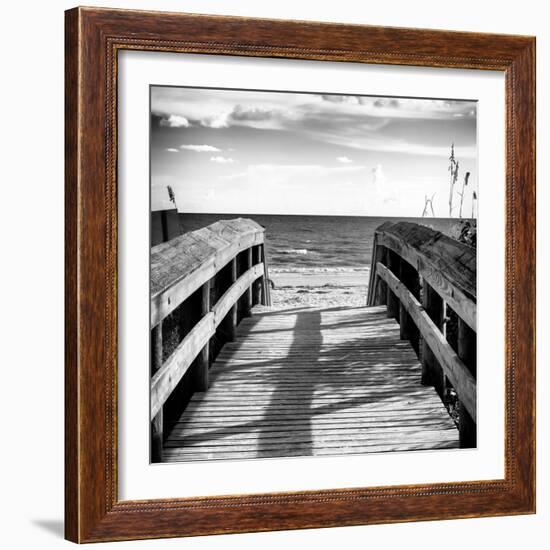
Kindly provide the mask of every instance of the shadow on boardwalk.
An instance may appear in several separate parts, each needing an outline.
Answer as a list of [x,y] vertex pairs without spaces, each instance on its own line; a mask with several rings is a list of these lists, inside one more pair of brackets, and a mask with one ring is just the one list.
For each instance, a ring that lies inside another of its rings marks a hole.
[[167,461],[227,458],[268,458],[288,456],[308,456],[457,447],[457,431],[434,390],[420,385],[420,365],[409,343],[399,339],[399,326],[380,308],[335,308],[321,309],[302,308],[272,312],[257,312],[239,326],[237,341],[225,346],[212,368],[212,386],[208,392],[196,394],[167,439],[165,448]]
[[[309,313],[297,313],[292,342],[288,352],[287,358],[291,358],[302,349],[302,343],[298,341],[296,335],[302,330],[308,330],[308,361],[317,363],[321,355],[322,344],[321,323],[321,311],[313,311]],[[307,419],[300,425],[303,432],[303,440],[300,446],[300,453],[303,457],[312,455],[312,447],[311,418],[314,414],[312,410],[312,402],[317,380],[313,375],[306,382],[306,386],[300,389],[301,404]],[[280,403],[287,398],[292,389],[277,385],[271,395],[271,400],[265,411],[260,425],[274,425],[280,420]],[[273,441],[267,437],[273,432],[263,429],[258,436],[258,449],[257,454],[258,458],[273,456]],[[275,373],[275,383],[277,378]]]

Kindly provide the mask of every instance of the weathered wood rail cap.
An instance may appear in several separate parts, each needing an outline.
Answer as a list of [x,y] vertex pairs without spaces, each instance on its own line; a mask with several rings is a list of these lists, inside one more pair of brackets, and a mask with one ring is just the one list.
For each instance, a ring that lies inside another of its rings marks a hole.
[[[428,227],[409,222],[385,222],[375,231],[375,247],[379,245],[387,247],[415,268],[418,272],[474,331],[476,327],[476,249]],[[372,299],[373,285],[369,289],[369,304]]]
[[150,279],[151,301],[151,327],[155,326],[204,283],[210,279],[241,251],[264,242],[264,228],[252,219],[238,218],[229,220],[221,220],[207,227],[185,234],[153,247],[151,251],[151,270]]

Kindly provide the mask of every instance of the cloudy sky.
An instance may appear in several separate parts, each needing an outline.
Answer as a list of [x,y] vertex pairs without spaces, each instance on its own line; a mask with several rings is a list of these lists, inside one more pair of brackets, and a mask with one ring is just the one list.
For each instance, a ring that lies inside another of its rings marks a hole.
[[455,143],[455,155],[460,164],[459,191],[466,171],[471,173],[464,200],[463,215],[471,215],[471,191],[477,187],[476,148],[476,103],[469,101],[396,98],[168,87],[151,87],[151,184],[152,210],[170,208],[167,185],[174,190],[179,212],[355,215],[382,216],[421,216],[425,197],[435,195],[433,205],[437,216],[447,216],[449,196],[449,159],[451,144]]

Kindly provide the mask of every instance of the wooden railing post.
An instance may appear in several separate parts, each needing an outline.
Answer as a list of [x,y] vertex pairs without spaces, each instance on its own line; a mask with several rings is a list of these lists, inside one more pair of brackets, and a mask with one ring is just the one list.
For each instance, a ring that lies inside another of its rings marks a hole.
[[269,285],[269,281],[267,277],[267,261],[265,249],[265,243],[260,245],[260,256],[261,260],[264,264],[264,274],[261,278],[262,298],[262,305],[269,306],[271,305],[270,290]]
[[[418,331],[414,323],[408,313],[404,305],[400,302],[399,307],[400,339],[409,339],[417,351],[418,349]],[[401,258],[400,265],[399,278],[404,285],[415,295],[417,294],[418,276],[417,272],[409,263],[402,259]]]
[[[210,354],[209,350],[210,344],[208,341],[196,358],[193,374],[194,379],[193,384],[195,391],[207,391],[209,386],[209,358]],[[200,316],[201,318],[208,314],[210,310],[210,281],[208,281],[202,285],[201,290]]]
[[[387,307],[387,317],[392,318],[399,319],[399,300],[387,284],[387,295],[386,299]],[[399,277],[400,271],[400,257],[388,248],[387,251],[386,262],[385,264],[389,270],[393,272],[395,276]]]
[[[163,441],[163,410],[162,407],[153,419],[151,425],[151,461],[154,463],[162,461]],[[163,361],[162,326],[162,320],[158,325],[153,328],[151,332],[151,369],[153,374],[161,368]]]
[[[421,347],[422,367],[422,375],[421,382],[425,385],[433,385],[439,395],[443,398],[445,384],[444,381],[444,374],[434,355],[429,347],[423,338]],[[427,314],[439,329],[443,330],[444,312],[444,307],[443,300],[431,286],[424,280],[422,290],[422,305]]]
[[[254,282],[252,286],[252,304],[257,305],[261,304],[262,289],[262,285],[261,278],[257,278]],[[253,265],[261,264],[261,254],[260,245],[256,245],[252,247],[253,257]]]
[[[251,314],[251,309],[253,304],[252,299],[252,286],[248,287],[243,296],[243,316],[248,318]],[[246,271],[252,267],[253,263],[252,250],[251,246],[246,252]]]
[[161,220],[161,224],[162,242],[167,242],[169,239],[168,224],[167,215],[167,211],[163,209],[160,213]]
[[[460,317],[458,320],[458,345],[457,354],[475,378],[476,376],[476,334]],[[461,448],[475,448],[477,444],[477,435],[476,424],[461,402],[459,404],[459,439]]]
[[[371,278],[375,286],[374,293],[374,305],[386,305],[387,301],[387,292],[388,292],[386,283],[379,276],[375,274],[375,276]],[[375,254],[375,260],[372,265],[375,270],[378,262],[385,264],[387,257],[387,249],[381,245],[377,245],[374,252]]]
[[[227,315],[226,332],[228,341],[232,342],[235,341],[236,336],[237,318],[237,303],[234,303]],[[236,282],[237,278],[237,260],[235,256],[230,263],[229,282],[229,286]]]

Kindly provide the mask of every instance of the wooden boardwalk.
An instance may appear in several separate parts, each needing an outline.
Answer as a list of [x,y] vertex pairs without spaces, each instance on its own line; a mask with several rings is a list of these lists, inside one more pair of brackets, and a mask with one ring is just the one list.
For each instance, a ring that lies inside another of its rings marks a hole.
[[409,341],[400,339],[399,324],[387,315],[385,306],[348,308],[342,307],[325,309],[303,308],[275,311],[255,306],[251,317],[243,319],[237,329],[236,341],[225,344],[210,370],[210,389],[206,392],[196,392],[164,442],[163,461],[260,458],[357,454],[375,452],[459,448],[458,431],[433,387],[420,385],[421,365]]

